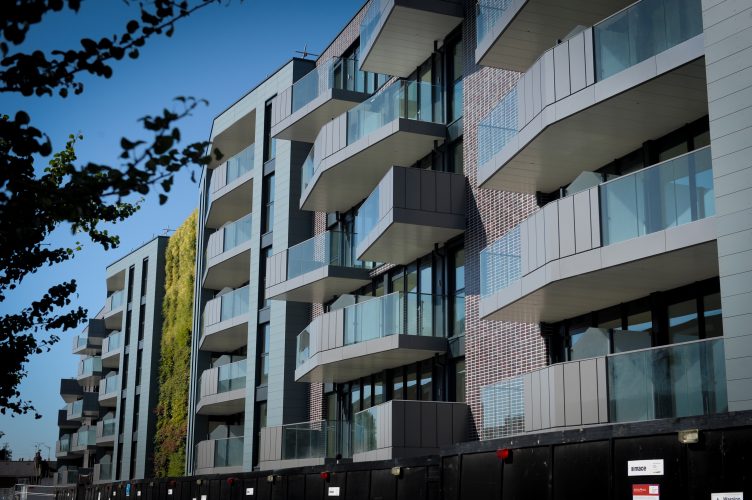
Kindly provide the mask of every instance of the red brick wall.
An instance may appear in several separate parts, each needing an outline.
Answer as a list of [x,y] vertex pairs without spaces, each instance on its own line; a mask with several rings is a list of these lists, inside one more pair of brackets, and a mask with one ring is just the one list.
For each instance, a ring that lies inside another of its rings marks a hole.
[[466,397],[471,409],[476,429],[480,429],[482,415],[480,388],[508,377],[545,365],[546,345],[536,325],[521,324],[480,320],[478,314],[480,287],[479,255],[481,250],[507,232],[536,209],[535,196],[477,188],[477,125],[516,82],[521,74],[515,72],[476,66],[475,61],[475,30],[474,1],[466,0],[466,17],[463,26],[465,74],[464,81],[464,168],[468,181],[467,229],[465,235],[466,269]]

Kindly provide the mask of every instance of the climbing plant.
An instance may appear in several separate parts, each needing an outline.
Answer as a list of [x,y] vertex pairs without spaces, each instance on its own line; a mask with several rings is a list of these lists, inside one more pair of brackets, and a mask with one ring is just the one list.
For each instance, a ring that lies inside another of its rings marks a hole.
[[195,273],[195,254],[197,214],[195,210],[174,233],[167,245],[165,264],[165,293],[163,301],[163,322],[161,344],[161,358],[159,374],[159,400],[155,410],[157,415],[157,427],[155,438],[154,472],[157,477],[178,476],[183,475],[184,471],[189,382],[190,341],[192,332],[193,300]]

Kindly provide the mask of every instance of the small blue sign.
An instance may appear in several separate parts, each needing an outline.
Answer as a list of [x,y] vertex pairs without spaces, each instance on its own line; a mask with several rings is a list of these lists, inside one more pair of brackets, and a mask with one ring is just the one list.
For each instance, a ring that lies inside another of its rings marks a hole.
[[130,496],[131,488],[131,484],[126,484],[125,494],[126,496]]

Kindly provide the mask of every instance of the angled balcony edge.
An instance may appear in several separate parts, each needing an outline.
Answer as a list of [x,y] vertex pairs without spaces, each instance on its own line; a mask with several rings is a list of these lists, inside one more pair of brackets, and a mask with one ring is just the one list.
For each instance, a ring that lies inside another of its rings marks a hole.
[[201,350],[215,352],[231,352],[243,346],[247,345],[248,327],[250,320],[250,313],[245,313],[227,320],[205,326],[200,339],[199,348]]
[[202,280],[202,286],[207,289],[220,290],[226,287],[236,288],[248,280],[248,275],[250,268],[252,241],[251,239],[242,243],[207,260],[206,267]]
[[218,228],[226,222],[235,221],[250,213],[252,208],[253,183],[255,172],[253,168],[226,185],[209,194],[209,205],[207,210],[205,223],[207,227],[214,228]]
[[202,396],[199,400],[196,409],[196,413],[200,415],[230,415],[242,412],[245,408],[245,401],[247,392],[245,387],[220,393]]
[[323,303],[333,297],[347,293],[364,285],[371,282],[369,269],[327,265],[271,286],[267,287],[267,297],[271,299],[310,303]]

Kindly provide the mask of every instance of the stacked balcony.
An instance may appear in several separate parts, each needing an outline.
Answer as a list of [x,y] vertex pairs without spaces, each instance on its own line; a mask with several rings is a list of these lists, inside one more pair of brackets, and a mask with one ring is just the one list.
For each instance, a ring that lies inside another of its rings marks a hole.
[[116,430],[117,420],[113,417],[111,418],[106,418],[96,423],[96,445],[103,447],[113,447],[116,435]]
[[[644,421],[726,413],[727,407],[724,338],[713,338],[667,346],[610,354],[607,350],[590,349],[585,359],[556,364],[481,388],[481,398],[483,402],[484,424],[480,432],[481,440],[567,427]],[[591,328],[584,334],[596,338],[595,342],[585,342],[590,346],[603,345],[598,339],[609,333],[599,328]]]
[[480,314],[483,319],[528,322],[554,322],[694,282],[718,276],[714,197],[710,148],[706,147],[552,202],[481,252],[481,289]]
[[406,264],[430,252],[435,246],[463,233],[465,229],[465,178],[461,174],[403,167],[392,167],[359,209],[355,223],[357,236],[356,255],[360,261],[386,262],[397,264]]
[[294,379],[299,382],[342,383],[385,370],[427,359],[446,352],[447,342],[444,337],[435,337],[435,330],[432,318],[434,304],[441,303],[441,298],[433,295],[397,292],[380,297],[360,297],[361,302],[330,312],[316,318],[297,338],[297,366]]
[[205,440],[200,442],[196,445],[195,458],[195,475],[221,473],[230,473],[242,471],[243,459],[244,440],[243,436]]
[[197,413],[203,415],[231,415],[244,411],[246,394],[246,360],[241,360],[205,370],[201,375],[200,384],[200,397],[197,407]]
[[107,297],[103,311],[105,326],[108,329],[120,329],[122,325],[123,312],[125,304],[125,299],[124,290],[121,289],[114,292]]
[[68,411],[66,406],[62,409],[58,410],[57,424],[58,428],[68,430],[74,430],[79,428],[81,423],[76,420],[68,418]]
[[98,417],[100,408],[98,401],[98,393],[90,392],[84,392],[82,398],[70,403],[66,406],[67,414],[67,420],[81,421],[85,418],[94,417]]
[[361,70],[403,77],[407,77],[434,52],[436,41],[444,40],[462,21],[464,16],[462,2],[455,0],[433,0],[429,2],[416,0],[372,0],[360,26]]
[[67,433],[60,436],[60,437],[56,442],[56,447],[55,452],[56,458],[60,459],[64,459],[72,457],[72,452],[71,448],[72,440],[72,433]]
[[103,339],[106,334],[104,321],[100,319],[90,319],[88,324],[81,334],[74,337],[73,342],[73,346],[72,353],[78,355],[91,355],[98,354],[102,347]]
[[[80,471],[78,467],[64,466],[59,467],[57,472],[54,473],[53,478],[53,485],[58,486],[74,485],[78,484]],[[83,469],[84,473],[87,469]]]
[[250,296],[248,285],[219,296],[207,302],[203,316],[203,329],[199,346],[201,350],[215,352],[232,352],[243,346],[247,345],[248,337],[248,324],[250,320],[249,307]]
[[111,482],[115,479],[114,476],[114,464],[111,462],[101,462],[94,465],[93,474],[93,483],[106,483]]
[[374,266],[370,263],[361,261],[355,258],[355,247],[356,235],[333,231],[328,231],[274,255],[267,261],[267,297],[273,299],[312,303],[323,303],[335,296],[344,294],[370,282],[369,269]]
[[429,83],[398,80],[346,113],[327,123],[321,130],[302,169],[302,182],[303,188],[300,205],[303,210],[329,212],[347,210],[367,197],[392,165],[410,166],[433,151],[436,141],[443,141],[446,137],[446,126],[441,123],[444,118],[441,104],[442,89]]
[[81,453],[96,449],[96,428],[88,426],[82,426],[76,433],[72,435],[71,442],[71,451],[74,453]]
[[375,89],[367,86],[365,73],[357,69],[359,63],[356,59],[336,57],[315,68],[278,96],[275,100],[271,136],[280,139],[313,143],[321,128],[328,122],[365,100]]
[[206,266],[203,281],[204,288],[219,290],[225,287],[236,287],[247,281],[250,269],[251,245],[251,233],[252,215],[248,214],[237,220],[220,228],[209,236],[206,253]]
[[248,214],[252,206],[253,182],[253,170],[255,159],[255,149],[253,143],[247,148],[230,158],[212,171],[209,187],[209,205],[206,216],[206,226],[210,228],[218,228],[228,221],[235,221]]
[[670,0],[642,0],[592,27],[581,31],[544,53],[478,127],[478,182],[481,187],[526,193],[551,192],[570,182],[583,170],[594,170],[641,147],[646,139],[662,136],[708,114],[701,9],[699,0],[689,0],[676,9],[666,8],[675,3]]
[[351,443],[350,428],[345,423],[321,420],[270,427],[263,427],[260,432],[259,449],[260,470],[318,465],[335,461],[336,457],[345,458],[351,457]]
[[99,404],[104,407],[115,407],[119,398],[119,387],[117,374],[102,378],[100,381],[98,397]]
[[528,69],[540,54],[561,40],[566,40],[574,29],[581,26],[588,26],[631,4],[633,0],[574,0],[566,2],[551,2],[547,0],[480,0],[477,5],[476,14],[476,45],[475,58],[477,64],[522,72]]
[[103,340],[101,348],[101,359],[103,368],[111,368],[115,369],[119,368],[120,358],[122,351],[123,335],[119,330],[111,333],[106,337]]
[[80,384],[84,386],[89,386],[96,385],[102,376],[102,361],[100,356],[92,356],[79,361],[77,379]]
[[60,394],[63,400],[67,403],[71,403],[83,397],[83,389],[80,383],[75,379],[61,379],[60,390]]

